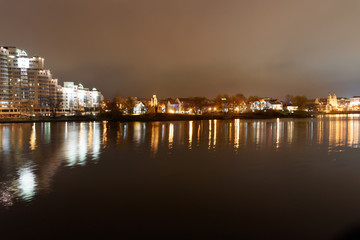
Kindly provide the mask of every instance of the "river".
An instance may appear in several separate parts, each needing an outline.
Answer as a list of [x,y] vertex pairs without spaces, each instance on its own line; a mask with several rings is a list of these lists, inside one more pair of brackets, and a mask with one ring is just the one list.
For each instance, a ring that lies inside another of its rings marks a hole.
[[309,119],[221,120],[116,123],[104,122],[72,122],[0,124],[0,223],[1,235],[11,239],[27,236],[46,236],[50,239],[55,236],[111,236],[114,232],[119,239],[148,238],[152,237],[172,239],[207,238],[230,239],[333,239],[360,230],[360,115],[332,115]]

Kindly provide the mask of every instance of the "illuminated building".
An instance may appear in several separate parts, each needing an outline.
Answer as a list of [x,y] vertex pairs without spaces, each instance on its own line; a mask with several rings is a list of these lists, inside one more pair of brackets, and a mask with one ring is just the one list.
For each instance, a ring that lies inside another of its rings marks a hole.
[[72,82],[64,82],[64,87],[61,88],[62,96],[62,102],[61,107],[67,110],[71,113],[78,111],[82,112],[86,112],[91,111],[99,107],[100,103],[103,99],[102,94],[95,87],[91,90],[84,88],[82,84],[76,85]]
[[268,109],[280,111],[283,110],[283,105],[281,101],[277,99],[272,99],[267,97],[258,100],[251,103],[250,108],[252,110],[264,110]]
[[144,104],[140,101],[137,101],[135,104],[134,108],[133,106],[133,113],[136,114],[142,114],[146,113],[146,108]]
[[150,109],[149,107],[149,112],[153,112],[158,113],[159,111],[159,103],[156,95],[153,95],[152,99],[151,97]]
[[13,115],[36,115],[50,115],[50,110],[51,106],[55,105],[58,100],[56,90],[58,86],[57,80],[52,78],[51,72],[44,67],[44,58],[36,56],[32,57],[28,57],[27,53],[23,50],[15,47],[0,47],[0,72],[1,70],[0,81],[1,86],[0,109],[2,114]]
[[23,115],[28,116],[40,115],[41,116],[49,116],[54,112],[60,114],[72,110],[83,110],[87,108],[97,108],[102,98],[102,94],[95,89],[91,91],[82,87],[82,85],[77,86],[73,84],[69,88],[66,83],[64,88],[58,85],[58,79],[53,79],[50,70],[45,69],[44,58],[38,56],[28,57],[26,51],[15,47],[0,47],[0,114],[5,115],[10,117]]
[[281,101],[277,99],[272,99],[268,101],[270,105],[272,110],[280,111],[283,110],[283,105]]
[[288,106],[286,107],[289,112],[293,112],[298,110],[298,106]]
[[334,92],[333,96],[332,97],[330,93],[329,93],[327,101],[326,110],[327,111],[332,111],[337,109],[338,105],[338,101],[336,96]]
[[267,105],[265,100],[264,99],[260,99],[260,100],[255,101],[251,103],[250,109],[254,111],[255,110],[262,110],[266,109],[266,105]]
[[342,97],[337,99],[338,105],[345,106],[349,104],[350,103],[350,99]]
[[355,108],[359,108],[360,106],[360,96],[353,96],[350,100],[350,107]]
[[8,57],[9,53],[7,49],[0,47],[0,108],[3,109],[8,109],[9,107],[9,101],[10,95],[9,90],[8,71]]
[[335,92],[332,97],[330,93],[329,92],[328,99],[327,103],[332,106],[335,107],[338,105],[337,97],[336,97]]
[[151,98],[151,107],[157,107],[158,105],[158,101],[156,95],[152,95],[154,96]]
[[326,98],[316,98],[314,102],[315,105],[318,111],[326,111],[326,107],[328,102],[328,99]]
[[168,101],[166,111],[168,113],[182,113],[184,112],[183,103],[184,102],[181,102],[178,98],[174,101],[171,101],[173,100]]

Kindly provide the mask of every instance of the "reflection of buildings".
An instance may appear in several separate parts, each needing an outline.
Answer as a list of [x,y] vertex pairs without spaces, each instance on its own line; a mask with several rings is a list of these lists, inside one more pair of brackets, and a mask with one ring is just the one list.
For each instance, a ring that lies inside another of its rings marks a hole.
[[101,142],[101,125],[98,123],[57,123],[53,125],[49,123],[17,124],[8,124],[0,125],[0,162],[1,176],[5,177],[0,182],[0,204],[8,206],[12,205],[13,199],[18,197],[25,200],[30,200],[35,196],[37,192],[51,187],[52,178],[56,173],[60,167],[64,166],[64,162],[68,166],[85,165],[88,159],[96,160],[99,158]]
[[15,197],[30,201],[40,190],[50,189],[53,176],[64,166],[70,167],[83,166],[99,159],[102,149],[115,148],[118,152],[122,149],[131,150],[141,150],[143,154],[149,153],[150,157],[157,157],[162,154],[166,155],[172,152],[190,150],[215,151],[229,150],[238,153],[245,151],[257,151],[261,150],[278,151],[287,150],[293,147],[313,145],[320,146],[322,150],[327,151],[341,150],[345,148],[360,148],[360,115],[333,115],[314,119],[295,119],[245,120],[241,119],[229,120],[222,120],[163,122],[156,122],[146,123],[142,122],[126,123],[93,122],[85,123],[51,123],[8,124],[0,125],[0,167],[1,171],[0,190],[0,205],[11,205]]
[[160,128],[159,125],[161,125],[157,122],[153,123],[152,122],[151,133],[152,131],[151,136],[151,148],[154,154],[156,154],[158,150],[159,140],[159,132]]
[[170,137],[168,137],[169,149],[173,148],[174,134],[174,124],[172,123],[170,123],[169,128],[169,132],[168,136]]

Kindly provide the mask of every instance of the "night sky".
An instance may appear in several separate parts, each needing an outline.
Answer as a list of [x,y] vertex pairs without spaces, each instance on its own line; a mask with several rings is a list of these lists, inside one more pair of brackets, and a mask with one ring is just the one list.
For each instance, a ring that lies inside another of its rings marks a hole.
[[286,94],[300,95],[304,94],[309,98],[326,96],[330,92],[334,92],[339,96],[349,97],[360,94],[360,1],[354,0],[251,0],[245,1],[235,0],[52,0],[0,0],[0,46],[16,46],[26,50],[29,55],[39,55],[45,58],[47,67],[60,82],[71,81],[82,83],[87,87],[96,87],[108,98],[118,95],[125,96],[151,97],[155,92],[160,98],[199,96],[215,97],[219,93],[270,96],[283,99]]

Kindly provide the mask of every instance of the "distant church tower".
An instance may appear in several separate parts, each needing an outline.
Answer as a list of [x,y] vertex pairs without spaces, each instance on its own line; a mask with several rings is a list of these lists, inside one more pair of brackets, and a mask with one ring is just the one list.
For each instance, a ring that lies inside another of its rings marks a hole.
[[335,93],[332,95],[329,93],[327,101],[327,105],[326,107],[328,111],[333,110],[338,106],[337,95],[336,97]]
[[334,92],[333,96],[332,97],[330,93],[329,92],[328,103],[329,104],[333,107],[337,107],[338,105],[337,97]]
[[151,98],[151,107],[157,107],[158,105],[158,101],[156,95],[152,95],[154,96]]
[[154,96],[151,98],[151,107],[153,107],[156,114],[157,112],[158,114],[158,101],[156,95],[152,95]]

